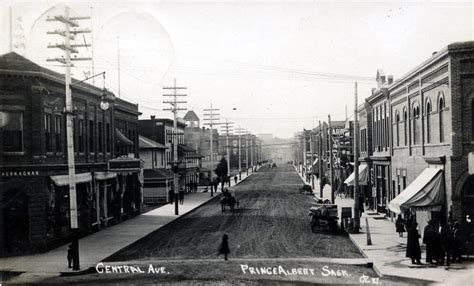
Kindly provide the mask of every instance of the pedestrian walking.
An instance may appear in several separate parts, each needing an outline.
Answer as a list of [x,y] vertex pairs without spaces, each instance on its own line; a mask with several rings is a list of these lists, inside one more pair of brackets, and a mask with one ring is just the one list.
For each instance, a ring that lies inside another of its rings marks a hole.
[[174,192],[173,188],[170,188],[168,192],[168,195],[169,203],[172,204],[174,203]]
[[453,227],[453,262],[459,262],[459,264],[462,260],[462,255],[464,243],[463,239],[464,239],[463,231],[460,227],[459,221],[455,221]]
[[400,233],[399,234],[399,237],[403,237],[403,233],[406,231],[405,228],[405,222],[401,215],[402,214],[399,214],[396,221],[395,226],[396,224],[396,232]]
[[418,225],[415,220],[414,222],[412,222],[411,226],[408,230],[407,239],[407,244],[406,257],[411,258],[412,264],[421,264],[421,251],[419,243],[419,240],[420,236],[418,232],[417,225]]
[[222,240],[219,250],[219,251],[218,255],[223,254],[225,260],[229,260],[228,259],[227,257],[230,252],[228,241],[228,235],[226,234],[224,234]]
[[236,174],[234,177],[234,181],[236,185],[237,183],[238,178]]
[[73,268],[72,264],[73,262],[73,257],[74,253],[72,244],[70,244],[68,248],[67,255],[68,264],[68,268]]
[[362,193],[361,192],[358,199],[359,207],[359,216],[362,217],[362,215],[364,212],[364,198]]
[[181,188],[179,192],[179,202],[182,206],[184,202],[184,190]]
[[441,230],[442,253],[440,264],[444,266],[444,262],[446,259],[446,266],[450,266],[452,256],[453,238],[451,226],[449,222],[445,223],[443,223]]
[[428,263],[432,264],[433,262],[433,258],[435,258],[435,236],[434,221],[430,220],[424,230],[423,238],[423,242],[426,246],[426,263]]

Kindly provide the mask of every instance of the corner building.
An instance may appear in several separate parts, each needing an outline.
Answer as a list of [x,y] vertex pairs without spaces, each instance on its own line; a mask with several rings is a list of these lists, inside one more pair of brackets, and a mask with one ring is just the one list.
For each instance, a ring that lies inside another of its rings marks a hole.
[[[63,112],[65,104],[65,90],[64,75],[44,68],[15,53],[0,55],[0,256],[18,255],[45,251],[69,242],[71,238],[66,135],[66,117]],[[74,137],[79,234],[84,236],[140,213],[141,197],[141,162],[138,158],[138,106],[107,94],[113,101],[108,109],[103,111],[99,106],[102,99],[103,89],[84,83],[72,86],[74,117],[73,127]]]
[[[430,219],[443,220],[450,218],[459,220],[467,214],[473,215],[474,207],[474,176],[468,174],[468,154],[474,150],[474,42],[462,42],[449,45],[396,81],[379,89],[381,101],[377,104],[373,104],[373,162],[376,173],[377,203],[385,204],[392,217],[398,213],[413,213],[422,230]],[[389,163],[387,172],[383,170],[381,175],[377,170],[377,165],[385,165],[385,160],[380,158],[384,156]]]

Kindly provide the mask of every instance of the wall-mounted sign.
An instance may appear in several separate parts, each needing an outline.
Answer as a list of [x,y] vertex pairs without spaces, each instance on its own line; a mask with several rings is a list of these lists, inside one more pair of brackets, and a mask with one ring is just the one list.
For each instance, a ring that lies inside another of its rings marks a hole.
[[108,162],[108,171],[115,172],[139,172],[142,168],[143,170],[143,163],[144,162],[139,159],[130,158],[126,157],[127,158],[121,158],[113,159]]
[[24,170],[20,171],[3,171],[0,173],[1,175],[1,177],[22,177],[35,176],[39,176],[40,174],[40,172],[39,171],[27,170]]

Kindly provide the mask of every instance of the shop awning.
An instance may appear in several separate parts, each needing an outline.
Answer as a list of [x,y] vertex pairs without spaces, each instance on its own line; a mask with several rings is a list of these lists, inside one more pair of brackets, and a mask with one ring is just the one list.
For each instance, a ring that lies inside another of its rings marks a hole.
[[169,170],[165,169],[145,169],[144,171],[143,169],[144,177],[145,181],[152,180],[166,180],[173,179],[174,177],[174,173]]
[[[362,164],[360,165],[359,166],[359,185],[367,185],[368,177],[368,171],[367,164]],[[348,186],[352,186],[354,185],[355,173],[354,171],[344,182],[344,184],[347,184]]]
[[[53,182],[58,186],[68,186],[69,184],[69,176],[67,175],[58,175],[56,176],[52,176],[50,177]],[[75,176],[76,184],[84,183],[93,181],[92,180],[92,178],[91,173],[87,173],[76,174]]]
[[103,180],[112,179],[117,177],[117,173],[113,172],[95,172],[94,175],[95,180]]
[[129,139],[117,128],[115,130],[115,135],[118,142],[123,145],[128,146],[132,146],[133,144],[133,142]]
[[389,203],[389,209],[396,213],[400,213],[404,210],[411,208],[416,208],[425,210],[436,211],[440,210],[444,200],[443,170],[432,168],[426,168],[411,184]]

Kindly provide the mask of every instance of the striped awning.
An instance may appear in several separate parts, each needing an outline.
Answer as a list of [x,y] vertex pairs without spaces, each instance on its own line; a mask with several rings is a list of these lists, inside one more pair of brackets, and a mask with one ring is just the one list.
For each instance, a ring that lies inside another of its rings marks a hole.
[[400,213],[404,210],[415,208],[421,210],[437,211],[441,210],[444,200],[443,170],[434,168],[426,168],[411,184],[389,203],[389,209],[396,213]]
[[[69,184],[69,175],[57,175],[55,176],[50,176],[51,180],[58,186],[68,186]],[[76,174],[75,177],[76,184],[84,183],[93,181],[92,180],[92,176],[90,172],[86,173]]]
[[[359,167],[359,185],[367,185],[368,177],[368,171],[367,164],[361,164]],[[346,184],[349,186],[353,186],[354,184],[355,176],[355,172],[353,172],[344,182],[344,184]]]

